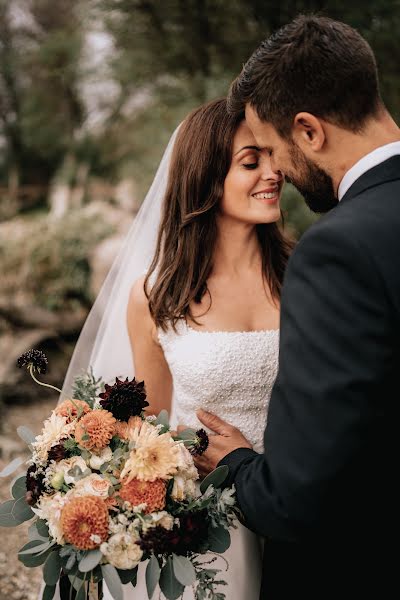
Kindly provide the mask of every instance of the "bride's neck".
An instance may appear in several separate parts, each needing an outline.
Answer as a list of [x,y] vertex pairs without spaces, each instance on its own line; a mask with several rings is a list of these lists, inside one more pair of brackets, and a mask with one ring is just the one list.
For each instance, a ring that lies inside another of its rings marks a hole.
[[213,274],[216,275],[222,274],[232,276],[240,275],[244,271],[248,272],[249,269],[256,268],[261,264],[261,255],[255,226],[245,224],[236,222],[228,222],[221,220],[218,224],[218,233],[216,245],[213,258]]

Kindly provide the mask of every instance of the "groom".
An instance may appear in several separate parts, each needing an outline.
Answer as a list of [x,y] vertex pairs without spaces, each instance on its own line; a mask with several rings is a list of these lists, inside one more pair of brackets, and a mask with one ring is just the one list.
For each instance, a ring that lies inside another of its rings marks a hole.
[[302,237],[288,265],[282,297],[280,368],[270,403],[264,454],[257,454],[238,430],[211,414],[199,411],[199,419],[214,432],[207,452],[197,460],[199,469],[204,473],[219,465],[229,466],[228,485],[234,483],[246,526],[265,538],[264,573],[261,598],[356,599],[369,595],[380,600],[399,596],[399,580],[397,558],[399,513],[400,345],[400,132],[380,98],[374,55],[366,41],[348,25],[318,16],[300,16],[262,43],[231,87],[229,100],[231,112],[243,112],[260,148],[270,155],[274,170],[280,170],[300,190],[311,210],[328,213]]

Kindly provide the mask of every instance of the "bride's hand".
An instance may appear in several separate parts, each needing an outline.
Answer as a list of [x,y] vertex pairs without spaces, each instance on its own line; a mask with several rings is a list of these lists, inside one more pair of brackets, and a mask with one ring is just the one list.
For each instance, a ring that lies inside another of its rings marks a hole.
[[252,446],[239,430],[213,414],[200,409],[197,413],[198,419],[209,429],[216,434],[209,434],[209,444],[207,450],[200,456],[194,458],[196,466],[202,474],[206,474],[215,469],[220,461],[229,453],[239,448],[247,448],[252,449]]

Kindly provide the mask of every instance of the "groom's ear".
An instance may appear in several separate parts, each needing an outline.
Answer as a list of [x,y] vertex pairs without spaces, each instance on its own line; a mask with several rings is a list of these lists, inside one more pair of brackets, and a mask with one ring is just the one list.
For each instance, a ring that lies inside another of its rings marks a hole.
[[326,135],[322,121],[310,113],[304,112],[296,113],[293,123],[292,133],[293,135],[293,139],[300,148],[307,153],[307,150],[314,152],[320,151],[324,145],[326,140]]

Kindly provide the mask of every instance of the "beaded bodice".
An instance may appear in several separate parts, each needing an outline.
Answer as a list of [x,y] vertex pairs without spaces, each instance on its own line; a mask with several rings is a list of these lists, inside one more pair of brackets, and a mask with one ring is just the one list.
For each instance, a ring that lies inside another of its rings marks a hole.
[[176,332],[171,328],[166,332],[158,331],[159,339],[173,378],[174,394],[171,421],[172,425],[183,424],[197,429],[201,426],[194,412],[199,408],[213,412],[239,429],[253,445],[254,449],[261,453],[263,449],[263,435],[266,421],[268,405],[278,366],[279,330],[236,332],[211,332],[195,330],[182,321],[178,323]]

